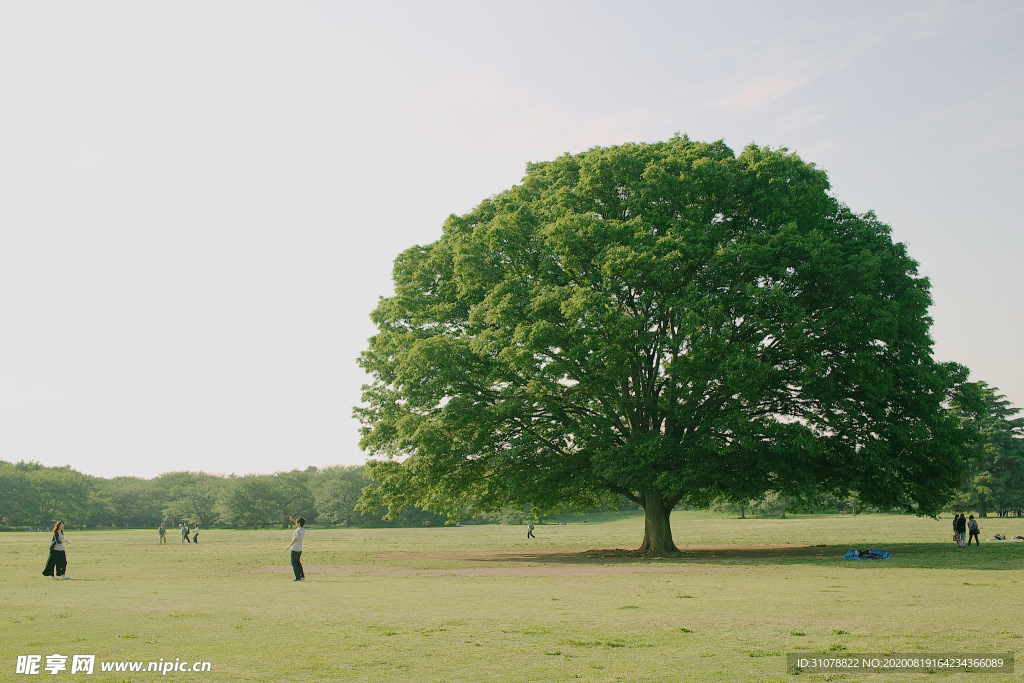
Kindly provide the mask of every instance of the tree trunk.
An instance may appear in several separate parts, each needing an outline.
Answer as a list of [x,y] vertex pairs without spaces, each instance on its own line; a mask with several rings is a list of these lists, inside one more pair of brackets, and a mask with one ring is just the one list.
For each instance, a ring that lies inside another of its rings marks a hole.
[[658,491],[644,491],[645,531],[642,545],[639,550],[645,553],[662,556],[674,554],[679,552],[673,541],[669,518],[672,510]]
[[987,518],[987,501],[984,494],[980,494],[978,502],[978,510],[980,518]]

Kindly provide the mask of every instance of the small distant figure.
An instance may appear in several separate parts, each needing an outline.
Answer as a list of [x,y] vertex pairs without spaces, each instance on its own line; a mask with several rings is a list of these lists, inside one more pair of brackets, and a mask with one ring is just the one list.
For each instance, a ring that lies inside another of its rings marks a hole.
[[50,545],[48,559],[42,574],[55,579],[66,579],[70,578],[66,574],[67,560],[64,545],[65,541],[64,534],[64,525],[62,521],[57,521],[53,528],[53,534]]
[[192,541],[195,544],[199,543],[198,542],[199,523],[197,522],[194,527]]
[[289,521],[292,521],[295,525],[295,530],[291,541],[285,550],[291,550],[291,562],[295,578],[292,581],[304,581],[304,570],[301,562],[302,544],[305,531],[304,527],[305,521],[303,517],[296,519],[289,517]]
[[535,538],[534,533],[534,524],[531,520],[528,524],[527,538]]
[[181,543],[185,543],[185,540],[188,532],[186,527],[184,523],[179,523],[179,530],[181,538]]
[[973,515],[970,515],[968,523],[969,537],[967,543],[968,548],[971,544],[971,540],[974,540],[976,546],[980,546],[980,529],[978,524]]
[[165,524],[161,523],[158,529],[159,540],[159,544],[166,544],[166,531]]

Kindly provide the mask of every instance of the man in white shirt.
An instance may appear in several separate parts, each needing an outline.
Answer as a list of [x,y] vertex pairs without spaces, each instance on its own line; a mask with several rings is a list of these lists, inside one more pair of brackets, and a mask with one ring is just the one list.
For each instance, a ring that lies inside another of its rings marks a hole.
[[300,560],[302,552],[302,543],[305,531],[304,527],[305,521],[303,517],[296,519],[289,518],[289,520],[294,522],[296,527],[291,541],[286,550],[291,549],[291,563],[295,577],[292,581],[300,581],[304,580],[304,571]]

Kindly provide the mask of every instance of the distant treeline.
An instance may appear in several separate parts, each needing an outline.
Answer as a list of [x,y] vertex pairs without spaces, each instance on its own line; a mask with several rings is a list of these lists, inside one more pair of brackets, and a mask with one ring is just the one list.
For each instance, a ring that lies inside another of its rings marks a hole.
[[[364,511],[356,507],[363,488],[376,485],[365,466],[337,466],[264,474],[220,476],[201,472],[168,472],[151,479],[125,476],[108,479],[83,474],[69,467],[46,467],[36,462],[0,462],[0,528],[48,528],[58,519],[73,528],[96,527],[146,528],[164,523],[174,527],[184,521],[204,527],[254,528],[287,524],[287,516],[304,516],[309,524],[368,527],[442,525],[447,518],[415,507],[407,508],[394,520],[383,520],[383,511]],[[954,511],[1019,515],[1024,509],[1024,418],[1013,417],[1020,411],[984,383],[978,383],[988,410],[963,419],[977,428],[979,437],[963,486],[950,497],[949,508]],[[737,515],[778,516],[790,512],[867,512],[855,495],[841,499],[825,498],[812,505],[771,492],[759,499],[748,501],[719,501],[711,507]],[[534,517],[527,508],[508,508],[469,521],[519,523]],[[637,509],[633,503],[612,497],[606,501],[603,509]]]
[[221,476],[200,472],[168,472],[151,479],[124,476],[107,479],[84,474],[69,467],[46,467],[34,462],[0,462],[0,528],[49,528],[55,520],[63,520],[69,528],[108,527],[134,528],[155,527],[162,523],[175,527],[183,521],[205,527],[253,528],[288,524],[287,516],[303,516],[310,523],[345,526],[415,526],[444,523],[447,518],[415,508],[406,509],[395,521],[382,520],[382,512],[365,514],[355,507],[362,488],[375,484],[365,476],[365,466],[341,466],[239,476]]

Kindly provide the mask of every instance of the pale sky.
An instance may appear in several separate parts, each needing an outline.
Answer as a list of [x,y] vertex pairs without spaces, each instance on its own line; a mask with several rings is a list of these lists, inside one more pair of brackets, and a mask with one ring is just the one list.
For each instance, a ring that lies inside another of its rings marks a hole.
[[154,475],[180,469],[239,474],[364,461],[351,412],[367,379],[355,362],[374,330],[368,314],[390,290],[391,262],[401,250],[438,239],[444,219],[520,182],[525,163],[628,141],[654,142],[682,132],[697,140],[723,140],[738,153],[748,143],[789,148],[829,172],[835,195],[857,212],[875,209],[931,280],[936,358],[961,362],[1024,408],[1024,363],[1021,359],[1024,223],[1024,5],[1018,2],[485,2],[131,2],[6,2],[0,9],[0,459],[64,465],[98,476]]

